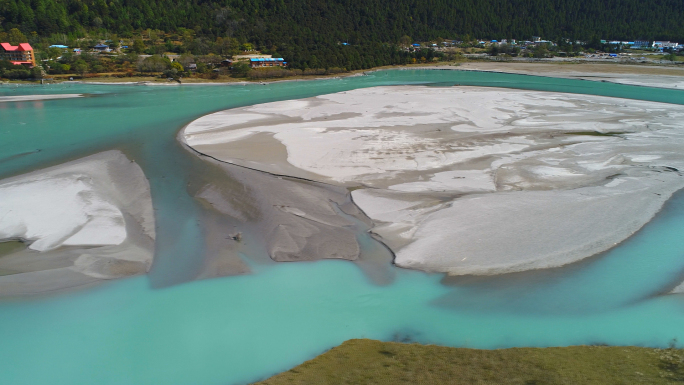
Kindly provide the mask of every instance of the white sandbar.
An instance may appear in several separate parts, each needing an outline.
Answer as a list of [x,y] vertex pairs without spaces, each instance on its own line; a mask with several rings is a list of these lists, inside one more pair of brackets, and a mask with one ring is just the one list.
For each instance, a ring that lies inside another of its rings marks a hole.
[[[0,181],[0,241],[18,239],[28,246],[26,250],[3,257],[0,261],[0,269],[16,273],[0,276],[0,291],[4,295],[29,294],[73,286],[84,280],[113,278],[146,272],[151,264],[153,255],[152,248],[155,235],[153,214],[149,185],[140,167],[118,151],[108,151],[71,162]],[[53,275],[63,278],[52,280]],[[65,277],[64,268],[70,271]]]
[[0,96],[0,103],[5,102],[10,102],[33,101],[46,100],[59,99],[72,98],[83,97],[83,94],[52,94],[50,95],[28,95],[6,96]]
[[271,172],[353,187],[352,199],[375,223],[374,230],[396,254],[396,264],[405,267],[456,274],[493,274],[565,265],[608,249],[633,234],[654,216],[673,192],[684,186],[680,171],[684,166],[684,106],[584,95],[473,87],[449,87],[399,86],[367,88],[299,100],[270,103],[219,112],[196,120],[187,126],[181,136],[194,149],[223,161]]

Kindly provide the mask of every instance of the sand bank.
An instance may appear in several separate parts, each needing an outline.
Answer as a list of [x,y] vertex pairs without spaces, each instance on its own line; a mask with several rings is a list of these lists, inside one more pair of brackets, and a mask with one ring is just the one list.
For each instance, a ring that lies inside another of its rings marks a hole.
[[54,94],[50,95],[28,95],[6,96],[0,96],[0,103],[7,102],[35,101],[44,100],[60,99],[71,98],[83,97],[83,94]]
[[[223,162],[197,152],[186,146],[188,150],[204,161],[203,172],[196,175],[190,183],[188,192],[198,200],[204,209],[201,221],[207,250],[203,271],[199,278],[244,274],[253,271],[249,261],[261,265],[275,262],[300,262],[327,259],[341,259],[353,261],[366,273],[368,278],[378,284],[389,284],[395,275],[387,268],[393,259],[392,253],[366,234],[373,222],[352,203],[350,193],[346,188],[309,180],[271,174]],[[247,260],[240,256],[249,255]],[[258,143],[252,149],[260,147]]]
[[455,67],[439,67],[449,69],[487,71],[575,79],[612,82],[622,84],[675,89],[684,89],[684,67],[674,67],[616,64],[606,63],[602,64],[590,63],[532,63],[510,62],[468,62]]
[[[256,229],[252,234],[261,234],[263,238],[256,241],[265,246],[269,256],[274,260],[281,262],[308,261],[322,259],[339,259],[356,260],[359,256],[359,247],[353,230],[354,222],[343,210],[353,209],[350,214],[359,214],[355,206],[351,204],[346,189],[313,182],[305,182],[287,178],[277,177],[252,170],[226,165],[223,170],[233,183],[218,182],[205,185],[195,196],[220,213],[239,219],[244,224],[248,223]],[[233,187],[240,186],[236,191]]]
[[0,240],[19,240],[26,246],[0,257],[0,296],[33,294],[92,283],[102,280],[146,273],[152,263],[155,233],[153,213],[149,185],[140,167],[118,151],[108,151],[71,162],[0,181]]
[[362,89],[306,99],[264,104],[215,113],[199,119],[187,126],[181,136],[190,147],[222,161],[277,174],[288,175],[351,188],[354,201],[374,222],[373,230],[395,253],[398,266],[457,274],[493,274],[564,265],[604,251],[630,236],[651,219],[673,192],[684,186],[679,170],[684,168],[683,106],[583,95],[471,87],[448,87],[399,86]]

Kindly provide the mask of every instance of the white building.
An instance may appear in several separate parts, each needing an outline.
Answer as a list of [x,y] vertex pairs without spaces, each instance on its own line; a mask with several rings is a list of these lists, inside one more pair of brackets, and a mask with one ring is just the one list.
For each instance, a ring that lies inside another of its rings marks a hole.
[[677,42],[663,41],[654,41],[652,46],[656,48],[675,48],[679,45]]

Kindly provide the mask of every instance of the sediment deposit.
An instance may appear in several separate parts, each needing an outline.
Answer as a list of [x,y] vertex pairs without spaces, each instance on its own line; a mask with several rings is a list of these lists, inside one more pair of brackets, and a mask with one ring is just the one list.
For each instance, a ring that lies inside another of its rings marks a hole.
[[0,296],[9,296],[35,294],[95,283],[99,281],[147,273],[153,260],[155,229],[149,184],[140,167],[120,152],[114,150],[97,154],[63,164],[10,178],[0,181],[0,241],[11,242],[18,246],[0,255]]
[[44,94],[42,95],[38,94],[36,95],[27,95],[5,96],[0,96],[0,103],[7,102],[14,102],[33,101],[50,100],[59,99],[72,98],[83,97],[83,94]]
[[[374,221],[373,231],[396,253],[395,264],[404,267],[455,274],[494,274],[565,265],[607,250],[636,232],[656,214],[672,193],[684,186],[680,170],[684,168],[684,106],[584,95],[474,87],[449,87],[399,86],[368,88],[304,99],[263,104],[215,113],[196,120],[186,127],[180,137],[196,151],[221,161],[274,174],[290,176],[348,188],[355,203]],[[277,194],[277,188],[269,188],[261,194]]]

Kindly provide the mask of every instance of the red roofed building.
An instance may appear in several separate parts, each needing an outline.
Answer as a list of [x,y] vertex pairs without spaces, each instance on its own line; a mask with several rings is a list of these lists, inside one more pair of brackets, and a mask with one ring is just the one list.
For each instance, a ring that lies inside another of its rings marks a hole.
[[8,43],[0,43],[0,60],[7,60],[11,62],[16,65],[25,65],[31,67],[35,67],[35,57],[33,48],[31,47],[29,43],[21,43],[17,46],[13,46]]

